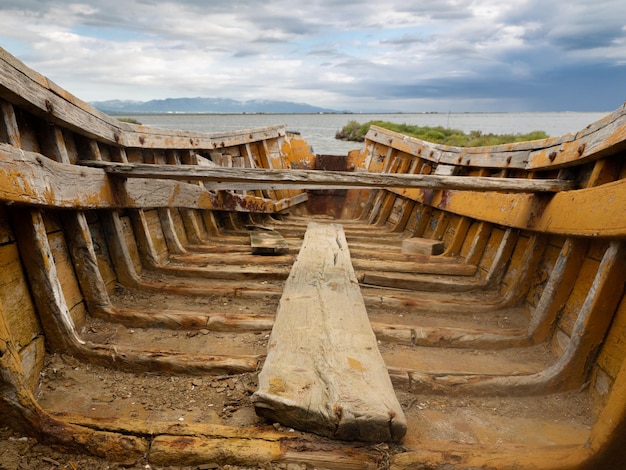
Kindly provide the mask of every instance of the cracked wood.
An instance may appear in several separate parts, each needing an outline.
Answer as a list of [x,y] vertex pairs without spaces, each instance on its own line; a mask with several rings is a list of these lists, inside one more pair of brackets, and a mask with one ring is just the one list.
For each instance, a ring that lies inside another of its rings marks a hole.
[[396,397],[386,368],[378,348],[352,266],[343,228],[339,225],[310,223],[300,252],[285,286],[268,346],[268,356],[259,378],[259,390],[252,396],[257,413],[288,426],[345,440],[384,441],[399,441],[406,433],[406,420]]

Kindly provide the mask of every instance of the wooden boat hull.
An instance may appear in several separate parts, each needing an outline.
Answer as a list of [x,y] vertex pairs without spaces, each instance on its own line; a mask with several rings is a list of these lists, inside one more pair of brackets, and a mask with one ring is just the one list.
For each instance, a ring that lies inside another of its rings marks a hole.
[[[126,124],[100,113],[1,50],[0,57],[0,335],[0,424],[76,455],[128,465],[185,466],[218,465],[277,468],[292,464],[321,468],[473,468],[582,469],[623,467],[626,418],[626,303],[624,299],[626,215],[626,177],[621,155],[626,145],[626,111],[624,107],[575,134],[539,141],[472,149],[437,146],[372,126],[363,145],[326,169],[328,157],[312,155],[305,140],[280,126],[209,135]],[[303,243],[314,227],[338,227],[323,237],[329,248]]]

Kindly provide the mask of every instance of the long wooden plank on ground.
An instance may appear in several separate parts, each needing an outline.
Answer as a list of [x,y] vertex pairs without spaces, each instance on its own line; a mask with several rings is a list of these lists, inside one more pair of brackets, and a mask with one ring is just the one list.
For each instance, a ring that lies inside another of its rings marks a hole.
[[399,441],[406,433],[406,420],[395,394],[370,324],[351,262],[345,235],[341,225],[310,222],[302,246],[284,288],[268,347],[268,355],[259,377],[259,390],[252,396],[257,414],[287,426],[340,439],[371,441]]

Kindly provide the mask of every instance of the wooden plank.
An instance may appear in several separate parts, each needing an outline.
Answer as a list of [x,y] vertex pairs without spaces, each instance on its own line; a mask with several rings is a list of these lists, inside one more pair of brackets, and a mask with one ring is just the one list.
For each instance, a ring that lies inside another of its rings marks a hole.
[[[361,187],[380,188],[396,187],[485,191],[530,192],[555,192],[576,189],[576,182],[567,180],[458,176],[419,174],[378,173],[364,172],[355,173],[336,171],[306,170],[282,170],[278,169],[207,167],[192,165],[177,165],[131,164],[82,160],[81,165],[103,168],[108,174],[128,178],[156,178],[180,180],[198,180],[217,183],[222,186],[207,186],[213,189],[258,189],[264,187],[276,188],[294,186],[300,188],[357,188]],[[240,183],[235,188],[231,183]]]
[[23,151],[7,144],[0,143],[0,201],[60,208],[90,209],[103,208],[139,208],[184,207],[194,209],[206,209],[251,212],[277,212],[306,201],[308,196],[305,192],[293,197],[277,201],[223,191],[216,193],[194,184],[165,180],[151,181],[132,179],[120,184],[110,180],[104,172],[96,169],[59,163],[35,152]]
[[274,230],[266,230],[262,231],[254,231],[250,232],[250,236],[251,250],[252,254],[267,255],[279,255],[288,253],[289,247],[280,233]]
[[262,439],[240,439],[236,438],[222,439],[207,439],[202,437],[190,436],[185,437],[161,435],[153,439],[148,456],[148,460],[151,464],[159,466],[194,466],[195,468],[208,462],[219,464],[226,463],[247,466],[256,466],[269,463],[278,460],[281,455],[281,445],[279,441],[266,441]]
[[350,260],[349,252],[342,226],[334,224],[320,224],[312,222],[308,227],[301,250],[284,288],[268,347],[268,356],[259,377],[259,389],[252,397],[258,414],[291,427],[340,439],[372,441],[399,441],[406,432],[406,420],[393,390],[389,376],[376,342]]
[[406,254],[440,255],[444,250],[444,242],[439,240],[429,239],[417,237],[412,237],[402,241],[401,253]]
[[451,293],[454,292],[467,292],[485,286],[482,281],[471,280],[469,281],[464,277],[443,277],[438,275],[403,273],[364,272],[360,274],[359,281],[366,286],[373,286],[420,291],[441,292]]
[[431,274],[461,276],[474,276],[477,270],[477,266],[460,263],[436,263],[408,261],[386,261],[371,259],[353,259],[353,266],[355,270],[363,272],[370,272],[374,271],[383,272],[392,272],[420,274]]

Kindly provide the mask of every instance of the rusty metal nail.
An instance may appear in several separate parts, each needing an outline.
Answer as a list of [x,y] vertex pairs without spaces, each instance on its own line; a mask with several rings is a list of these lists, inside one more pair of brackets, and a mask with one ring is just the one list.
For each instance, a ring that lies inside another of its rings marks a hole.
[[549,158],[551,162],[554,161],[557,155],[558,154],[554,151],[549,154]]

